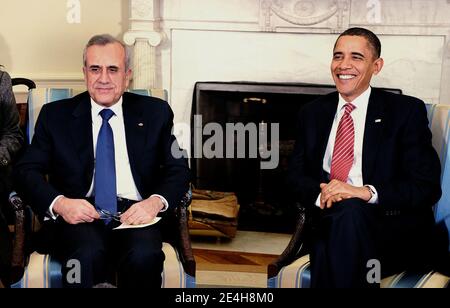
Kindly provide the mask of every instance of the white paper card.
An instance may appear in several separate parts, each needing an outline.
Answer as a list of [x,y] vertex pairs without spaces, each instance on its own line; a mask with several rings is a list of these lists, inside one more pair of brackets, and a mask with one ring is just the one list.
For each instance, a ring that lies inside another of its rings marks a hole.
[[141,228],[147,227],[152,225],[155,224],[161,220],[161,217],[155,217],[155,219],[151,222],[147,224],[131,225],[122,224],[119,226],[113,229],[114,230],[128,229]]

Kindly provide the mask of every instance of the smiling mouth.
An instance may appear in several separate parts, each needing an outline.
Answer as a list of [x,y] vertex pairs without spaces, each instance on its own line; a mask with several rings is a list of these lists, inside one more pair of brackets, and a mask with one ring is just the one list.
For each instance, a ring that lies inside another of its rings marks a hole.
[[356,77],[356,75],[350,74],[338,74],[337,77],[341,80],[348,80],[352,79]]

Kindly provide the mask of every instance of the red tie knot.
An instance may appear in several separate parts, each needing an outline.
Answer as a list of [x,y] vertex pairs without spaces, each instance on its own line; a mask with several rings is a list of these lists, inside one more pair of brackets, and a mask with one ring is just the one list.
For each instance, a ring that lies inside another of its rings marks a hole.
[[344,105],[345,109],[345,113],[351,114],[350,113],[357,107],[351,103],[347,103]]

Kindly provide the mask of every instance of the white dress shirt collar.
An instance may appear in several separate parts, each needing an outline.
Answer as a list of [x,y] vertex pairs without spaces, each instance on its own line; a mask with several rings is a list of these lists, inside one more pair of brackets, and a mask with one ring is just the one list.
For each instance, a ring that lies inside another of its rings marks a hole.
[[122,118],[123,113],[122,108],[123,101],[123,97],[121,96],[119,100],[115,104],[110,107],[105,107],[97,103],[91,98],[91,101],[92,115],[94,119],[94,116],[99,116],[100,111],[106,108],[107,109],[111,109],[117,117]]
[[[363,107],[367,109],[368,102],[371,94],[371,86],[369,86],[365,91],[351,102],[355,107],[355,109],[357,109]],[[339,94],[338,110],[337,115],[343,109],[344,105],[348,103],[342,96],[339,92]]]

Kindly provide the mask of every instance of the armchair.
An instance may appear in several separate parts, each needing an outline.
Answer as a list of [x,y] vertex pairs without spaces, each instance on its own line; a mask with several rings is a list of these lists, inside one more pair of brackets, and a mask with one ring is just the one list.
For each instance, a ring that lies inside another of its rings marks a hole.
[[[17,270],[16,278],[13,288],[53,288],[62,286],[61,263],[46,251],[42,251],[42,247],[36,252],[37,247],[46,245],[35,245],[40,241],[36,231],[40,228],[38,220],[29,207],[16,193],[11,193],[10,198],[10,203],[14,211],[16,223],[14,250],[14,263]],[[163,249],[165,256],[162,277],[162,287],[171,288],[190,288],[195,287],[195,261],[192,251],[188,228],[188,218],[187,209],[193,196],[190,188],[181,201],[179,206],[165,216],[162,221]],[[45,103],[69,97],[82,92],[84,90],[70,89],[37,88],[31,91],[28,107],[28,115],[27,128],[28,142],[31,142],[34,131],[34,126],[40,110]],[[129,90],[141,95],[152,95],[167,100],[167,94],[165,90],[154,89],[150,90]]]
[[[267,286],[270,288],[309,288],[311,284],[311,279],[310,264],[308,252],[308,237],[309,223],[307,214],[304,208],[299,207],[297,224],[296,229],[287,247],[274,263],[268,264],[268,279]],[[445,234],[450,238],[450,105],[436,104],[426,104],[430,126],[433,136],[433,146],[436,150],[439,156],[441,163],[441,173],[442,197],[435,206],[435,220],[441,232]],[[450,287],[450,277],[446,276],[450,266],[450,246],[447,260],[443,260],[446,275],[435,271],[427,272],[404,272],[382,279],[381,284],[381,288],[427,288]]]

